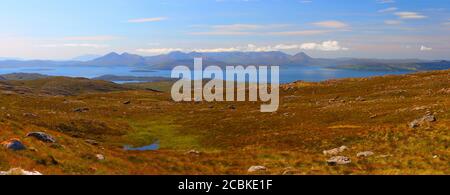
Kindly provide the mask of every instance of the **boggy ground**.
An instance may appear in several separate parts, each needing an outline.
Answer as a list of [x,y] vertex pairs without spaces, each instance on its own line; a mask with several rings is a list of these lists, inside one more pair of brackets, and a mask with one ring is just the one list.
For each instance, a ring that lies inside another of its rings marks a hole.
[[[250,166],[258,165],[265,166],[268,170],[252,174],[450,174],[449,148],[450,138],[450,71],[440,71],[398,76],[390,76],[369,78],[334,80],[316,83],[297,82],[282,86],[280,109],[275,113],[259,113],[260,103],[256,102],[174,103],[167,91],[171,83],[155,83],[118,85],[107,82],[82,79],[57,77],[28,81],[0,81],[0,142],[15,138],[19,139],[28,149],[19,151],[12,151],[4,148],[0,148],[0,170],[5,171],[16,167],[48,174],[247,174]],[[350,157],[352,163],[344,165],[330,166],[325,161],[332,156],[324,156],[323,152],[343,145],[349,148],[338,155]],[[56,139],[57,143],[44,143],[34,138],[26,137],[27,132],[41,131],[51,135]],[[155,151],[123,151],[124,144],[138,147],[153,144],[158,139],[161,148]],[[411,128],[408,124],[428,113],[435,116],[438,121],[421,123],[419,127]],[[373,151],[374,155],[362,158],[355,155],[364,151]],[[98,158],[100,153],[105,159]]]

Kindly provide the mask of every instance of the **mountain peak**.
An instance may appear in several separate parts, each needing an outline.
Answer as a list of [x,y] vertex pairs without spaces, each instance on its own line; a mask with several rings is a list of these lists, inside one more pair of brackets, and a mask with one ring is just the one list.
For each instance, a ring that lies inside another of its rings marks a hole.
[[121,56],[117,53],[115,52],[111,52],[107,54],[103,57],[110,57],[117,56]]

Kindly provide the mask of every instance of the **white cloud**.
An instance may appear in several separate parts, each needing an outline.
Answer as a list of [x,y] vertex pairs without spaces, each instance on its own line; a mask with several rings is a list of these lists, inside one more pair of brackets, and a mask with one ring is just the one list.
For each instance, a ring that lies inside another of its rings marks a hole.
[[324,21],[313,23],[315,25],[320,27],[331,28],[344,28],[348,26],[349,25],[340,21],[337,21],[331,20],[329,21]]
[[396,15],[401,19],[423,19],[428,17],[426,16],[425,16],[419,13],[415,12],[396,12],[395,15]]
[[303,0],[299,2],[305,4],[306,4],[314,2],[311,0]]
[[377,0],[377,3],[381,4],[385,4],[394,3],[396,2],[393,0]]
[[430,51],[433,49],[431,47],[427,47],[423,45],[420,47],[420,51]]
[[384,23],[388,25],[397,25],[402,23],[402,21],[398,20],[386,20]]
[[340,45],[338,41],[324,41],[326,42],[318,43],[305,43],[301,45],[301,49],[307,50],[311,50],[328,51],[345,51],[350,49],[340,46]]
[[379,10],[378,12],[383,13],[396,11],[399,9],[396,7],[390,7],[388,8]]
[[155,17],[153,18],[143,18],[131,19],[126,22],[131,23],[140,23],[155,22],[166,20],[169,18],[163,17]]
[[348,48],[340,46],[339,42],[335,41],[327,41],[320,43],[314,43],[292,44],[282,44],[263,46],[258,46],[253,44],[249,44],[245,46],[226,47],[218,48],[195,48],[191,49],[171,48],[161,48],[139,49],[135,50],[141,53],[158,54],[169,53],[175,51],[181,51],[188,52],[193,51],[205,53],[216,52],[265,52],[272,51],[305,50],[332,51],[344,51],[348,50]]

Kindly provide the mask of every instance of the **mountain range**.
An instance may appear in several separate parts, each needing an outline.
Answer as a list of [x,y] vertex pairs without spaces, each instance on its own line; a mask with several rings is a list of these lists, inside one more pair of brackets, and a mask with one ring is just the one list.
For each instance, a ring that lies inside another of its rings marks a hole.
[[[31,60],[27,61],[15,60],[6,60],[0,61],[0,66],[45,66],[68,65],[99,66],[132,66],[137,68],[161,70],[169,70],[176,66],[180,65],[193,66],[193,59],[197,57],[202,57],[204,66],[213,65],[222,66],[231,65],[279,65],[283,67],[308,66],[320,66],[333,68],[380,71],[387,70],[431,70],[450,69],[450,61],[438,60],[434,61],[430,60],[410,59],[369,59],[347,58],[338,58],[334,59],[316,58],[311,57],[303,52],[292,55],[277,51],[263,52],[217,52],[205,53],[193,52],[187,53],[176,51],[166,54],[151,56],[143,56],[127,53],[120,54],[113,52],[97,58],[90,60],[50,61],[52,60]],[[93,56],[87,56],[88,58]]]

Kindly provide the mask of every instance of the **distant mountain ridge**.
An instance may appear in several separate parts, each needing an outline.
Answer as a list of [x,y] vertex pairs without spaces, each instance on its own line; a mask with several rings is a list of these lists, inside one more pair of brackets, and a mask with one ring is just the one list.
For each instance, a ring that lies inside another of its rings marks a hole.
[[291,55],[278,51],[256,52],[210,52],[206,53],[194,52],[187,53],[176,51],[170,53],[153,56],[143,56],[127,53],[120,54],[113,52],[91,60],[85,61],[73,61],[29,60],[31,61],[10,60],[0,61],[0,66],[46,66],[69,65],[92,66],[132,66],[138,68],[157,70],[169,70],[178,65],[185,65],[193,68],[193,58],[202,57],[204,66],[215,65],[222,67],[228,65],[278,65],[282,67],[309,66],[320,66],[341,69],[366,70],[372,70],[376,71],[381,70],[433,70],[448,69],[450,66],[450,62],[446,61],[438,61],[411,59],[369,59],[347,58],[328,59],[322,58],[313,58],[303,52]]

